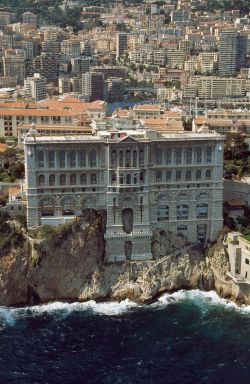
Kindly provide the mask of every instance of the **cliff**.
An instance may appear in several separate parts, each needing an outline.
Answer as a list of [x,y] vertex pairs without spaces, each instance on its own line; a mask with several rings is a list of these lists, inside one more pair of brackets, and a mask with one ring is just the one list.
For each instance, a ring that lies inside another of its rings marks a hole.
[[129,261],[117,264],[103,264],[104,246],[104,214],[88,210],[82,218],[76,220],[73,224],[51,233],[47,240],[35,240],[26,236],[20,247],[13,247],[0,256],[0,305],[18,305],[40,303],[56,300],[83,301],[92,299],[97,300],[120,300],[127,298],[140,302],[149,303],[163,291],[170,291],[199,288],[207,290],[216,289],[222,296],[237,299],[237,295],[233,291],[231,283],[226,276],[228,260],[221,239],[205,254],[202,248],[197,246],[188,246],[182,237],[160,231],[155,231],[152,241],[152,250],[155,260],[149,261]]

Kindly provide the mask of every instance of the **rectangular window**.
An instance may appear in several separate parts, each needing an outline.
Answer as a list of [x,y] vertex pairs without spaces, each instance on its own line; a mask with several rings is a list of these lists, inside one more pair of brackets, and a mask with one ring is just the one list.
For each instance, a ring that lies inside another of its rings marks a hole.
[[55,152],[53,151],[49,151],[49,166],[50,168],[55,166]]
[[207,163],[211,163],[212,159],[212,150],[211,146],[208,146],[206,149],[206,161]]
[[166,164],[171,164],[172,160],[172,152],[171,148],[167,148],[169,149],[166,149]]
[[162,151],[161,149],[157,149],[156,152],[156,165],[161,165],[162,163]]
[[186,151],[186,162],[187,164],[191,164],[192,162],[192,148],[187,148]]
[[245,259],[245,263],[249,265],[249,259]]
[[176,173],[176,181],[182,180],[181,179],[181,170],[177,170]]
[[144,150],[140,150],[139,153],[139,165],[142,166],[144,165]]
[[196,163],[201,163],[202,161],[202,149],[203,148],[199,147],[197,148],[196,149]]
[[59,154],[59,163],[61,168],[65,167],[65,151],[60,151]]
[[162,180],[162,172],[161,171],[157,171],[156,174],[156,182],[161,182]]
[[166,171],[166,181],[171,181],[172,176],[171,171]]
[[181,148],[177,148],[176,151],[176,164],[181,164],[182,160],[182,150]]

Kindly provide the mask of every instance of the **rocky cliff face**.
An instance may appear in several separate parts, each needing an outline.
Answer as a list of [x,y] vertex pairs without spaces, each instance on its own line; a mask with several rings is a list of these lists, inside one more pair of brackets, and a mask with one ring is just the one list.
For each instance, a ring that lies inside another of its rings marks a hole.
[[226,279],[227,264],[228,260],[226,254],[222,253],[224,245],[220,242],[210,250],[206,256],[200,247],[191,246],[187,247],[183,238],[169,233],[155,232],[152,241],[152,250],[155,260],[147,261],[128,262],[117,264],[103,264],[104,246],[104,220],[103,215],[90,210],[72,225],[48,239],[40,242],[26,239],[21,248],[12,251],[0,258],[0,305],[32,304],[57,300],[106,300],[110,299],[117,300],[129,298],[138,302],[149,302],[162,292],[183,289],[201,288],[207,290],[216,288],[223,296],[232,297],[231,285]]

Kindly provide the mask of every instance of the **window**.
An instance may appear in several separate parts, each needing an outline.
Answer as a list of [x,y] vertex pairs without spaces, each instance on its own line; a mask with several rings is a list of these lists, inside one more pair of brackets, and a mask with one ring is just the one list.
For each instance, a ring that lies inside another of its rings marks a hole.
[[83,174],[81,174],[80,177],[80,182],[82,185],[87,183],[87,178],[85,173]]
[[171,171],[166,171],[166,181],[171,181],[172,175]]
[[211,179],[211,171],[212,170],[208,169],[207,168],[206,172],[205,176],[206,174],[206,179]]
[[126,167],[130,167],[130,158],[131,160],[130,155],[130,150],[127,150],[125,153],[125,165]]
[[54,186],[55,184],[55,175],[50,175],[49,178],[49,184],[50,186]]
[[97,182],[97,178],[95,173],[92,173],[91,176],[91,184],[96,184]]
[[186,181],[190,181],[192,177],[191,171],[189,170],[187,171],[186,172]]
[[159,206],[158,204],[157,211],[157,221],[165,221],[169,220],[169,209],[168,205],[160,204]]
[[249,259],[245,259],[245,263],[249,265]]
[[157,149],[156,152],[156,165],[161,165],[162,163],[162,149]]
[[49,151],[49,167],[54,167],[55,165],[55,152],[53,151]]
[[144,182],[144,173],[142,170],[140,173],[140,182]]
[[42,151],[38,151],[38,167],[44,167],[44,152]]
[[137,184],[137,174],[134,174],[133,180],[134,184]]
[[70,177],[70,185],[76,185],[76,175],[75,174],[71,174]]
[[181,164],[182,160],[182,150],[181,148],[177,148],[176,151],[176,164]]
[[60,175],[60,185],[66,185],[66,176],[67,175],[64,174]]
[[61,168],[65,167],[65,151],[60,151],[59,154],[59,164]]
[[120,174],[120,184],[123,184],[124,180],[123,174]]
[[120,151],[119,156],[119,166],[122,167],[123,167],[123,151]]
[[188,205],[186,204],[179,204],[177,207],[177,220],[179,220],[188,219],[189,209]]
[[187,148],[186,151],[186,162],[187,164],[191,164],[192,162],[192,148]]
[[166,164],[171,164],[172,160],[172,152],[171,148],[168,148],[166,151]]
[[112,173],[111,178],[111,183],[114,184],[116,183],[116,174],[114,173]]
[[83,150],[82,149],[79,153],[80,166],[83,167],[87,166],[86,165],[86,152]]
[[156,174],[156,182],[161,182],[162,180],[162,172],[161,171],[157,171]]
[[76,152],[74,151],[70,151],[69,158],[70,156],[70,167],[75,167],[76,165]]
[[97,155],[95,150],[92,150],[90,153],[90,167],[96,167],[97,163]]
[[181,175],[182,177],[181,172],[181,170],[177,170],[176,173],[176,181],[182,180],[181,179]]
[[196,148],[196,156],[195,160],[196,158],[196,163],[201,163],[202,161],[202,149],[203,148],[200,147]]
[[206,203],[201,203],[197,204],[196,210],[197,218],[207,218],[208,214],[208,204]]
[[200,180],[201,178],[201,170],[197,170],[196,173],[196,180]]
[[128,174],[126,176],[126,184],[131,184],[131,176],[132,175]]
[[116,165],[116,151],[112,151],[111,154],[111,165]]
[[144,150],[140,150],[139,153],[139,165],[142,166],[144,165]]
[[133,151],[133,167],[136,167],[137,165],[137,151]]
[[207,163],[211,163],[212,159],[212,150],[211,146],[208,146],[206,149],[206,161]]
[[38,185],[40,186],[44,186],[45,182],[45,178],[44,175],[39,175],[38,181]]

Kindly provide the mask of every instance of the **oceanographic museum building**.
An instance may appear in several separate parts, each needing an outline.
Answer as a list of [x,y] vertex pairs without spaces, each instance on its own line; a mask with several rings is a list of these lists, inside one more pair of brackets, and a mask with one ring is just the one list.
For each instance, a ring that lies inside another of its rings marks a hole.
[[169,134],[163,134],[139,125],[125,127],[116,123],[113,128],[107,127],[103,124],[90,135],[54,136],[40,136],[33,127],[24,140],[27,196],[27,219],[29,228],[43,224],[58,225],[76,216],[80,216],[85,209],[107,210],[107,220],[105,238],[105,261],[113,261],[151,259],[151,241],[152,233],[156,228],[186,237],[188,242],[204,242],[215,240],[222,226],[223,184],[222,178],[223,166],[223,149],[224,137],[203,126],[198,132],[188,132]]

